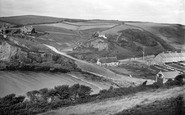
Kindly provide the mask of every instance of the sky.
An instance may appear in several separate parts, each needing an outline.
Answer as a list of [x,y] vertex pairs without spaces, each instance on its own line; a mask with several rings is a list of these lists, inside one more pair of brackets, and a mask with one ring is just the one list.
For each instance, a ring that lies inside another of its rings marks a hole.
[[185,26],[185,0],[0,0],[0,17],[8,16],[23,15],[41,15],[59,17],[67,18],[94,19],[109,19],[127,21],[145,21],[149,22],[168,23],[177,23],[184,24]]

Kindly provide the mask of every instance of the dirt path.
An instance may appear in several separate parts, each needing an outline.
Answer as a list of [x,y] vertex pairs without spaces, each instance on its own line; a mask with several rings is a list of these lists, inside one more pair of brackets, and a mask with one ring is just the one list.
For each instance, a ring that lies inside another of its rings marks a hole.
[[66,33],[59,32],[49,31],[44,31],[50,33],[55,34],[68,35],[73,35],[78,36],[76,34]]
[[185,86],[183,87],[177,87],[169,89],[160,89],[156,91],[144,92],[136,93],[135,95],[125,96],[117,98],[106,99],[106,100],[98,102],[92,102],[90,103],[73,106],[67,107],[62,108],[58,110],[54,110],[43,114],[41,115],[71,115],[69,114],[78,115],[108,115],[117,113],[122,111],[133,107],[137,105],[149,104],[157,100],[163,100],[169,98],[179,96],[177,95],[181,94],[185,95]]

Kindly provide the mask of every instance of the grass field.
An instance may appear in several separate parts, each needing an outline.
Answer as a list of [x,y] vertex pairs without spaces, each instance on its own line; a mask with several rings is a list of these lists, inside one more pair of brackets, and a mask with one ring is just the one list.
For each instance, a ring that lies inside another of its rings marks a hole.
[[60,23],[48,24],[44,24],[42,25],[55,27],[62,28],[63,28],[71,30],[83,30],[97,28],[110,28],[116,25],[117,24],[105,23],[90,23],[90,24],[85,22],[85,23],[80,22],[82,23],[65,23],[67,22],[63,23],[64,22]]
[[63,20],[62,18],[58,18],[43,16],[27,15],[23,15],[25,16],[20,16],[4,17],[0,17],[0,20],[14,24],[21,25],[26,25],[37,24],[50,23],[54,23],[63,21]]
[[101,32],[101,34],[111,34],[115,35],[116,33],[116,36],[119,32],[120,31],[127,29],[136,29],[143,30],[137,27],[135,27],[128,25],[122,24],[124,25],[117,25],[111,28]]
[[126,24],[139,27],[144,29],[153,34],[154,34],[162,39],[169,44],[178,49],[183,49],[183,47],[185,43],[184,37],[184,33],[185,31],[184,26],[182,26],[174,24],[164,24],[148,23],[134,22],[136,23],[131,22],[133,23],[126,23]]
[[[0,77],[0,97],[2,97],[8,94],[13,93],[17,94],[18,95],[23,95],[27,92],[33,90],[37,90],[43,88],[53,88],[54,86],[61,85],[68,85],[70,86],[77,83],[85,85],[91,87],[93,91],[93,93],[97,93],[102,89],[108,89],[111,85],[109,82],[95,81],[89,79],[85,79],[82,74],[78,73],[72,74],[74,73],[69,74],[59,73],[41,72],[37,72],[21,71],[12,71],[6,72],[0,71],[1,76]],[[77,76],[75,77],[71,76],[73,75]]]

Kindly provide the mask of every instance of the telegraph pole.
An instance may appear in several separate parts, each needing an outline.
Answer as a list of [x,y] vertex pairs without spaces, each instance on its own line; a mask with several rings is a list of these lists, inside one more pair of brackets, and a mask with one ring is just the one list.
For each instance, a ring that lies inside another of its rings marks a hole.
[[143,58],[144,61],[144,45],[142,48]]

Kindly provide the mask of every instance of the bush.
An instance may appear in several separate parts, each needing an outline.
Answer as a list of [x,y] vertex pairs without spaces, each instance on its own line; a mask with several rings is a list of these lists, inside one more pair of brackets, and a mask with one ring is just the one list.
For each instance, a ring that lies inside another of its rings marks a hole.
[[[111,87],[107,90],[102,90],[97,94],[93,95],[89,95],[92,91],[90,87],[84,85],[74,84],[74,85],[70,87],[67,85],[57,86],[52,89],[42,88],[44,89],[30,91],[26,93],[29,99],[30,97],[30,101],[24,101],[25,97],[23,96],[18,96],[17,98],[15,94],[11,94],[6,96],[2,98],[0,98],[0,113],[3,115],[21,115],[36,114],[47,111],[53,109],[57,109],[57,108],[76,104],[89,102],[92,101],[114,97],[132,94],[142,91],[146,91],[146,90],[158,88],[154,85],[156,84],[150,85],[142,85],[135,87],[119,88],[115,88]],[[172,84],[176,85],[180,83],[180,85],[183,77],[184,79],[184,76],[177,76],[174,80],[170,80],[165,84]],[[50,103],[47,99],[51,99]],[[55,99],[58,98],[59,100]]]

